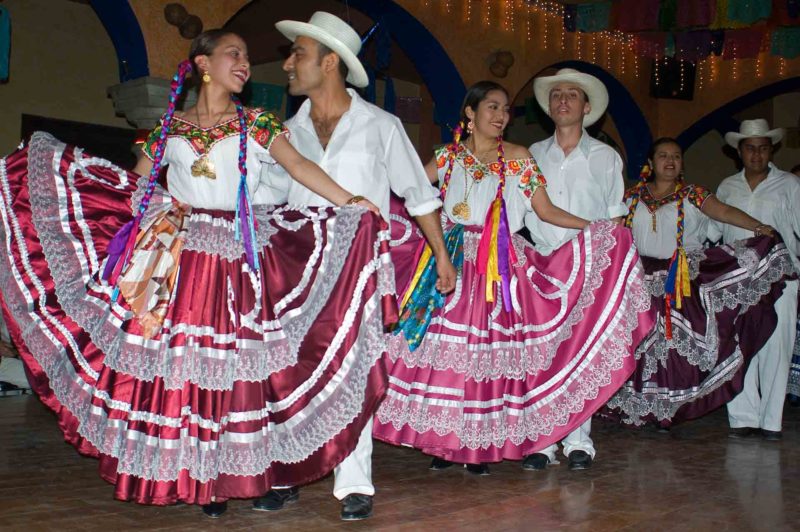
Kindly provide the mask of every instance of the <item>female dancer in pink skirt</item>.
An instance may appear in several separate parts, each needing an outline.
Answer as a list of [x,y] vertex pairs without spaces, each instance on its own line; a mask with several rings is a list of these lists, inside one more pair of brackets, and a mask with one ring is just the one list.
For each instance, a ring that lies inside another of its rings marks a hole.
[[[137,176],[44,134],[35,134],[28,146],[0,161],[0,232],[4,246],[0,280],[4,315],[41,399],[56,412],[66,439],[83,453],[100,458],[100,476],[115,484],[116,498],[160,505],[182,502],[205,505],[206,514],[219,516],[228,498],[258,498],[274,485],[298,485],[324,476],[351,452],[386,388],[384,322],[397,317],[393,296],[383,296],[393,281],[380,256],[389,251],[377,216],[360,208],[279,209],[251,205],[262,164],[282,164],[296,179],[338,205],[360,202],[292,148],[281,123],[271,113],[243,107],[232,94],[240,91],[250,75],[246,45],[238,35],[216,29],[198,36],[174,80],[167,113],[147,140]],[[174,104],[191,69],[202,79],[197,106],[178,115]],[[168,191],[157,185],[160,166],[167,165]]]
[[[480,82],[468,90],[461,112],[467,131],[463,138],[459,127],[453,143],[441,149],[427,167],[432,182],[440,181],[444,203],[443,221],[451,257],[461,273],[455,292],[445,298],[434,291],[435,270],[428,249],[422,251],[413,273],[398,271],[398,279],[411,279],[403,295],[400,323],[389,347],[394,366],[390,371],[388,392],[376,415],[375,437],[390,443],[414,446],[435,457],[432,467],[439,469],[451,462],[468,463],[472,472],[488,474],[487,462],[522,458],[559,441],[592,415],[622,385],[635,367],[634,348],[654,324],[638,256],[629,230],[606,220],[590,224],[552,205],[545,189],[545,180],[527,149],[503,142],[502,135],[510,117],[508,92],[494,82]],[[550,256],[543,256],[515,232],[522,227],[525,214],[532,210],[547,222],[584,231]]]

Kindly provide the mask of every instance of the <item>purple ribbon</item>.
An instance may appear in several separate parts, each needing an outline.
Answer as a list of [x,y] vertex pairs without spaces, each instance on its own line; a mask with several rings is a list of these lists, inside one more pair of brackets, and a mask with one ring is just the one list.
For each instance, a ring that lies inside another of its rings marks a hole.
[[501,209],[498,232],[497,253],[498,251],[498,270],[502,279],[502,292],[504,303],[504,307],[507,312],[511,312],[510,276],[511,272],[510,263],[510,255],[509,251],[511,243],[510,242],[511,237],[509,228],[505,201],[501,197]]

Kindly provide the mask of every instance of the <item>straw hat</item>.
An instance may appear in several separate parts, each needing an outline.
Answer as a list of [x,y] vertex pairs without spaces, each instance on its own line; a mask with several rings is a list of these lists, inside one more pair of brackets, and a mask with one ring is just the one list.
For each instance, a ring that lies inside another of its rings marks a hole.
[[570,68],[562,68],[555,75],[538,77],[534,81],[533,86],[534,94],[539,105],[550,116],[549,101],[550,91],[556,85],[563,83],[571,83],[581,88],[586,94],[590,103],[591,110],[583,119],[583,126],[587,127],[595,123],[607,109],[609,98],[605,85],[596,77]]
[[740,126],[739,132],[729,132],[725,134],[725,140],[727,144],[737,149],[741,140],[748,138],[769,138],[773,145],[779,142],[783,138],[785,130],[782,128],[778,128],[770,130],[768,122],[764,119],[755,119],[753,120],[743,120]]
[[358,58],[358,54],[361,48],[361,39],[357,32],[348,24],[338,17],[327,12],[317,11],[311,17],[308,22],[285,20],[277,22],[275,26],[283,35],[293,42],[300,36],[306,36],[323,44],[335,52],[348,67],[348,75],[346,81],[357,87],[366,87],[369,83],[369,79],[363,66]]

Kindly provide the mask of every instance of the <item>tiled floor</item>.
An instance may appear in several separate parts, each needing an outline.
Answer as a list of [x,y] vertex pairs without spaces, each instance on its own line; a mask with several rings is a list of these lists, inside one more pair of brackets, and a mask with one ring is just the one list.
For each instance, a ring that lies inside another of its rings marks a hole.
[[95,460],[82,457],[62,441],[54,416],[33,396],[0,398],[0,530],[117,530],[132,529],[167,530],[240,529],[305,530],[522,530],[765,530],[800,530],[800,409],[786,409],[784,440],[774,444],[756,438],[742,441],[728,440],[725,411],[718,411],[705,419],[678,426],[670,434],[630,430],[596,419],[593,436],[599,453],[592,470],[571,473],[564,462],[543,472],[524,472],[517,461],[493,465],[489,477],[473,477],[460,468],[431,473],[428,458],[413,450],[375,444],[374,473],[377,492],[374,517],[356,524],[338,521],[339,504],[330,494],[331,478],[302,489],[300,501],[277,513],[252,512],[249,501],[230,501],[228,512],[219,520],[209,520],[194,506],[148,507],[112,500],[110,487],[97,476]]

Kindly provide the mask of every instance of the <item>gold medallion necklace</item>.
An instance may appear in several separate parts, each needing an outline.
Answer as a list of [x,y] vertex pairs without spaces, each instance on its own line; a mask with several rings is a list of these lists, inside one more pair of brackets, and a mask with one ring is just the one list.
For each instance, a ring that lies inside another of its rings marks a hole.
[[221,112],[212,126],[206,129],[202,128],[200,118],[198,106],[195,107],[197,118],[197,126],[200,130],[203,143],[203,154],[191,165],[191,172],[194,177],[205,177],[212,180],[216,180],[215,164],[208,158],[209,131],[215,128],[219,123],[222,117],[226,115],[230,108],[232,102],[229,102],[228,106]]
[[[452,209],[452,214],[457,217],[465,221],[469,221],[471,214],[471,209],[468,202],[468,199],[474,184],[482,179],[475,179],[465,167],[465,192],[463,200],[454,205]],[[482,160],[478,156],[478,154],[470,150],[476,161],[483,164]],[[484,156],[488,151],[487,149],[483,152]]]

